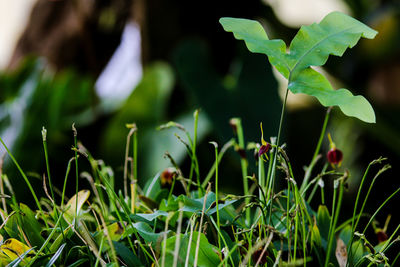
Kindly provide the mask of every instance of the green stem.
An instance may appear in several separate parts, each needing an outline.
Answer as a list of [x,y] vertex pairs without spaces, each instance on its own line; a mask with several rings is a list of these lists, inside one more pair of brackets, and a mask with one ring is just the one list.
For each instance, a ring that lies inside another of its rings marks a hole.
[[[222,229],[220,227],[219,207],[218,199],[219,201],[218,183],[218,147],[217,143],[213,142],[210,142],[214,145],[215,151],[215,159],[216,163],[215,176],[215,195],[216,207],[217,225],[218,229]],[[221,249],[221,239],[219,234],[218,236],[218,245],[220,251]]]
[[308,183],[308,181],[311,175],[313,167],[315,166],[316,161],[317,161],[320,150],[326,131],[327,125],[329,120],[330,114],[332,107],[329,107],[326,112],[324,121],[320,135],[314,154],[310,164],[306,171],[305,176],[302,183],[300,188],[300,192],[303,192]]
[[283,122],[283,120],[285,112],[287,100],[289,89],[287,88],[285,93],[284,102],[283,101],[281,112],[279,125],[277,139],[276,143],[276,147],[274,153],[273,161],[272,166],[272,170],[270,174],[270,177],[267,177],[267,180],[270,181],[270,185],[268,189],[269,195],[271,200],[270,202],[269,223],[271,224],[272,203],[273,195],[273,191],[275,179],[276,170],[276,166],[278,151],[279,146]]
[[262,203],[266,203],[266,198],[265,200],[264,195],[262,191],[264,189],[265,185],[265,175],[264,162],[262,158],[260,157],[259,156],[258,162],[258,166],[259,190],[259,198]]
[[4,147],[11,158],[13,162],[22,176],[26,183],[32,195],[45,223],[46,227],[47,229],[48,227],[48,225],[47,220],[45,216],[39,201],[33,188],[26,175],[9,149],[5,144],[2,138],[0,136],[0,141]]
[[197,156],[196,153],[197,140],[198,132],[198,126],[199,110],[194,111],[194,136],[192,144],[192,160],[191,164],[190,177],[189,175],[190,182],[188,186],[188,190],[190,193],[190,189],[193,173],[193,171],[195,171],[197,182],[199,197],[203,196],[204,192],[204,189],[201,184],[200,179],[200,174]]
[[50,168],[48,156],[47,145],[47,141],[46,134],[47,136],[47,131],[43,126],[42,133],[43,141],[43,145],[45,157],[46,166],[47,174],[48,177],[50,190],[52,199],[53,199],[53,205],[55,200],[53,189],[53,188],[51,180],[50,172]]
[[[379,170],[372,180],[372,181],[368,189],[367,193],[365,197],[358,216],[356,221],[354,224],[354,220],[359,199],[361,190],[365,179],[369,171],[370,167],[371,166],[376,163],[376,161],[372,161],[368,166],[365,172],[360,186],[358,192],[356,200],[355,207],[353,211],[352,226],[352,233],[349,244],[349,248],[351,248],[353,241],[354,237],[354,233],[357,227],[365,207],[371,191],[374,185],[376,180],[380,175],[383,172],[390,168],[390,166],[389,165],[385,165],[382,169]],[[352,250],[350,249],[348,257],[350,261],[352,257]]]
[[[335,187],[334,192],[334,197],[333,202],[332,213],[333,219],[331,220],[328,239],[328,243],[327,247],[325,265],[323,266],[327,267],[329,263],[330,257],[332,253],[331,252],[333,244],[335,232],[336,225],[338,220],[343,196],[343,178],[340,178],[334,182],[337,183],[334,187]],[[339,187],[339,194],[337,203],[337,207],[335,209],[337,187]]]
[[[241,164],[243,187],[245,196],[249,195],[249,191],[247,179],[248,173],[247,167],[247,163],[246,159],[241,158],[240,160]],[[237,120],[237,132],[239,147],[241,149],[245,149],[244,135],[242,126],[241,121],[238,117]],[[250,209],[246,209],[246,224],[250,224]],[[245,199],[245,204],[248,205],[250,201],[251,200],[247,197]]]
[[76,196],[75,211],[76,211],[74,223],[74,227],[76,227],[76,223],[78,216],[78,197],[79,183],[79,179],[78,160],[78,155],[77,150],[78,152],[77,141],[77,131],[74,124],[73,123],[72,128],[74,136],[75,156],[75,169],[76,183],[75,192]]

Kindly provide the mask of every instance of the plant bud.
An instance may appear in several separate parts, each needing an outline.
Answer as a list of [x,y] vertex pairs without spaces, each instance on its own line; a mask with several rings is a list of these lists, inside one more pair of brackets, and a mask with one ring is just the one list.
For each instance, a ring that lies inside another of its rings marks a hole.
[[332,140],[330,133],[328,133],[328,137],[330,144],[330,149],[327,154],[327,157],[328,161],[332,166],[334,168],[337,166],[341,167],[340,166],[343,159],[343,154],[341,150],[337,149],[335,144]]
[[259,150],[258,155],[260,157],[265,154],[270,150],[271,146],[271,144],[270,143],[266,143],[266,144],[261,146]]
[[328,151],[327,156],[328,162],[334,165],[339,165],[339,167],[341,163],[343,158],[343,154],[340,150],[336,148],[333,148]]
[[166,187],[171,185],[173,181],[173,180],[176,176],[177,173],[176,172],[174,168],[167,168],[161,173],[160,178],[162,187]]

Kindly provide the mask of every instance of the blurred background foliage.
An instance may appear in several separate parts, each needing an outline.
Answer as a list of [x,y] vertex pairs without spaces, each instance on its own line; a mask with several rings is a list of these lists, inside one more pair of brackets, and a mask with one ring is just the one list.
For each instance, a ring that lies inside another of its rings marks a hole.
[[[400,131],[400,5],[397,1],[378,1],[348,0],[332,6],[336,1],[327,1],[327,10],[298,10],[305,20],[289,21],[291,15],[284,13],[286,5],[296,5],[291,1],[204,1],[196,2],[148,0],[88,1],[51,1],[39,0],[34,3],[31,15],[7,65],[0,73],[0,134],[8,143],[24,170],[37,178],[35,184],[41,191],[41,177],[45,170],[41,131],[42,126],[46,127],[51,166],[56,186],[61,186],[68,160],[74,155],[71,147],[73,143],[72,124],[78,129],[78,138],[95,157],[104,159],[122,180],[126,138],[129,131],[125,125],[134,122],[138,125],[139,155],[138,173],[141,185],[172,163],[163,156],[167,150],[185,171],[190,168],[190,161],[186,155],[185,147],[174,134],[184,137],[183,133],[176,129],[157,131],[157,126],[172,120],[184,125],[189,132],[193,133],[193,112],[200,108],[199,131],[199,148],[200,174],[206,174],[213,161],[213,148],[207,143],[215,139],[221,146],[235,136],[229,124],[229,118],[238,117],[242,119],[246,141],[260,142],[259,122],[263,122],[265,136],[276,136],[281,105],[282,80],[271,68],[264,56],[249,53],[242,42],[236,41],[230,34],[223,31],[218,22],[220,17],[229,16],[256,19],[262,22],[271,38],[281,38],[288,44],[297,31],[299,26],[317,15],[319,20],[336,6],[380,32],[375,40],[362,40],[360,45],[346,52],[342,58],[331,57],[324,69],[330,76],[334,87],[344,86],[354,93],[364,95],[374,106],[378,122],[372,125],[350,118],[346,118],[335,108],[328,128],[336,144],[344,153],[343,166],[349,169],[352,175],[347,201],[351,201],[363,171],[370,161],[381,156],[388,157],[393,169],[381,178],[380,188],[375,194],[376,203],[370,203],[372,210],[384,199],[385,193],[399,185]],[[141,36],[141,59],[143,74],[140,82],[131,86],[133,90],[128,97],[110,109],[96,93],[96,81],[121,41],[124,25],[132,21],[139,25]],[[303,178],[303,167],[309,163],[315,148],[326,110],[313,99],[290,95],[284,130],[284,136],[297,180]],[[239,155],[231,148],[221,166],[221,180],[226,192],[241,193],[241,176]],[[4,168],[19,198],[28,198],[15,167],[6,160]],[[85,161],[81,160],[81,171],[89,168]],[[247,158],[252,163],[252,151],[248,151]],[[324,152],[329,149],[326,139]]]

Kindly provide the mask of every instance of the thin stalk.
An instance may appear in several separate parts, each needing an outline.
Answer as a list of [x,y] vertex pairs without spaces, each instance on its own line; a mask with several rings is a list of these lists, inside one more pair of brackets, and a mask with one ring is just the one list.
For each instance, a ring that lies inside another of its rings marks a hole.
[[161,267],[165,267],[166,250],[167,236],[169,222],[171,218],[171,216],[168,216],[166,220],[164,229],[163,246],[161,258]]
[[[328,239],[327,252],[326,256],[325,265],[323,266],[327,267],[329,263],[332,248],[334,239],[336,225],[338,220],[341,206],[343,197],[343,189],[344,187],[343,182],[344,178],[339,178],[339,180],[335,180],[335,183],[338,183],[333,187],[335,187],[334,192],[334,196],[332,212],[333,220],[331,220]],[[335,202],[337,187],[339,187],[339,192],[337,204],[337,206],[335,209]]]
[[[275,151],[274,150],[274,154],[272,166],[272,170],[270,175],[271,176],[266,179],[271,181],[271,185],[269,189],[271,193],[270,195],[272,198],[273,194],[274,183],[275,181],[276,167],[278,151],[279,146],[283,122],[283,120],[285,112],[287,100],[289,89],[287,88],[285,93],[284,102],[283,101],[281,112],[279,125]],[[271,225],[271,222],[272,200],[271,202],[269,218],[269,222]]]
[[131,123],[127,126],[131,128],[130,129],[126,139],[125,155],[124,166],[123,180],[124,182],[124,193],[125,197],[128,197],[128,181],[127,183],[128,177],[128,164],[129,152],[130,140],[132,136],[136,129],[136,127],[132,127]]
[[190,192],[191,183],[193,178],[193,174],[195,171],[197,181],[199,196],[201,197],[203,193],[204,188],[201,185],[200,180],[200,176],[197,158],[196,154],[196,150],[198,135],[198,126],[199,110],[196,110],[193,115],[194,117],[194,135],[193,140],[191,143],[191,167],[189,175],[189,178],[190,182],[188,186],[188,191]]
[[400,251],[394,259],[390,266],[397,266],[395,264],[400,257]]
[[290,262],[291,258],[290,247],[291,249],[291,241],[290,237],[291,233],[290,228],[291,228],[290,223],[291,225],[290,216],[290,180],[288,177],[287,181],[287,185],[288,187],[287,192],[287,196],[286,219],[286,223],[288,247],[288,262]]
[[136,203],[135,199],[136,201],[136,197],[137,185],[136,180],[133,180],[130,185],[131,193],[131,210],[132,214],[135,214]]
[[[104,239],[104,234],[101,239],[99,250],[99,254],[100,256],[102,251]],[[99,263],[100,259],[100,257],[97,257],[96,261],[94,266],[97,267]]]
[[178,266],[179,252],[181,240],[181,232],[182,226],[183,212],[181,209],[183,208],[184,204],[181,202],[179,202],[180,212],[179,210],[178,225],[176,233],[176,239],[174,251],[173,266],[174,267]]
[[69,161],[67,165],[67,168],[64,180],[63,188],[61,198],[61,208],[64,204],[65,193],[67,181],[69,175],[72,162],[73,160],[74,162],[75,157],[72,157]]
[[53,190],[52,182],[51,181],[50,170],[50,166],[48,157],[47,144],[47,131],[43,126],[42,131],[43,145],[45,157],[46,166],[48,181],[49,179],[49,184],[52,200],[53,198],[53,206],[54,204],[55,198]]
[[137,157],[138,148],[137,131],[135,131],[133,135],[133,179],[137,181],[138,177],[138,155]]
[[[225,266],[229,258],[230,259],[232,260],[232,255],[235,251],[237,248],[237,247],[241,245],[240,243],[236,242],[234,246],[230,249],[228,254],[227,257],[226,257],[219,263],[218,267],[220,267]],[[232,265],[233,266],[234,266],[233,262]]]
[[[308,203],[312,203],[311,202],[318,187],[319,186],[320,186],[321,190],[321,200],[323,205],[324,203],[324,187],[323,185],[319,185],[318,181],[319,180],[315,180],[315,184],[307,200]],[[320,174],[318,175],[316,179],[321,179],[321,182],[324,183],[322,179],[323,177],[324,176],[330,174],[334,174],[330,172],[325,172],[328,166],[328,163],[325,163]],[[312,180],[304,189],[302,192],[302,196],[305,196],[305,194],[313,182]],[[341,175],[343,175],[342,173]]]
[[[78,160],[78,156],[77,149],[78,151],[77,142],[77,131],[74,124],[72,124],[72,128],[74,137],[75,155],[75,167],[76,183],[75,192],[76,196],[78,196],[79,184],[79,179]],[[76,197],[75,210],[76,211],[74,223],[74,229],[76,226],[76,222],[78,218],[78,197]]]
[[[372,180],[360,210],[359,214],[355,223],[354,222],[355,215],[356,213],[356,209],[358,204],[358,200],[360,196],[361,188],[367,174],[371,165],[376,163],[376,161],[372,161],[368,166],[364,174],[357,196],[355,206],[353,213],[352,228],[352,233],[349,244],[350,244],[350,249],[353,242],[354,237],[354,233],[357,227],[366,204],[369,197],[371,191],[375,183],[375,182],[380,175],[382,173],[390,168],[390,165],[386,165],[379,170]],[[348,258],[351,259],[353,255],[351,250],[348,252],[349,256]]]
[[53,229],[46,240],[45,241],[42,245],[41,247],[36,254],[29,263],[28,266],[29,266],[34,263],[34,262],[39,256],[43,250],[44,250],[51,239],[56,231],[59,224],[62,216],[60,216],[57,221]]
[[226,151],[234,145],[234,140],[232,139],[226,143],[221,149],[219,153],[218,160],[218,161],[214,163],[212,167],[208,173],[201,186],[203,188],[205,188],[210,180],[214,174],[217,163],[219,164]]
[[[5,155],[4,153],[0,158],[0,194],[4,194],[3,174],[2,170],[3,170],[4,157]],[[4,214],[5,217],[4,218],[2,213],[2,220],[4,221],[8,213],[7,208],[6,202],[5,198],[2,198],[2,203]]]
[[[399,230],[400,228],[400,223],[396,228],[395,230],[389,238],[385,243],[381,249],[380,249],[379,253],[385,253],[388,248],[392,245],[394,244],[390,242],[392,241],[392,240]],[[393,241],[396,242],[396,241],[397,240]]]
[[375,218],[378,213],[390,199],[396,195],[400,190],[400,188],[399,188],[391,194],[379,207],[371,217],[364,229],[362,233],[365,234],[366,231],[368,227],[372,222]]
[[296,262],[297,243],[298,235],[299,219],[298,212],[299,208],[298,204],[295,212],[295,227],[294,240],[294,244],[293,253],[294,253],[293,257],[293,261]]
[[[215,195],[216,207],[217,225],[218,229],[220,229],[220,225],[219,208],[219,201],[218,182],[218,146],[216,142],[210,142],[213,146],[214,144],[215,154],[216,167],[215,172]],[[218,236],[218,245],[220,251],[221,249],[221,239],[219,235]]]
[[200,233],[202,232],[203,222],[205,210],[207,198],[209,192],[211,188],[210,189],[210,185],[209,185],[206,190],[203,203],[202,211],[200,219],[199,228],[196,243],[195,253],[194,258],[194,267],[197,267],[198,257],[200,246]]
[[[241,157],[240,160],[242,173],[243,187],[244,191],[244,195],[249,195],[249,190],[247,178],[248,174],[247,165],[247,161]],[[243,130],[242,124],[240,119],[238,118],[237,117],[236,122],[237,135],[238,139],[239,149],[245,149],[245,144]],[[249,225],[250,223],[250,209],[246,209],[246,221]],[[245,204],[248,205],[250,201],[250,199],[249,198],[245,198]]]
[[44,213],[41,206],[36,194],[29,180],[24,172],[13,155],[9,149],[5,144],[2,138],[0,136],[0,141],[12,160],[15,165],[23,178],[25,181],[32,195],[45,223],[47,229],[48,227],[48,225],[46,217],[45,218]]
[[[400,190],[400,188],[399,188],[391,194],[379,207],[375,212],[370,218],[370,219],[364,228],[362,235],[364,235],[369,226],[375,218],[376,216],[379,212],[391,198],[395,196]],[[349,253],[348,260],[349,258],[348,262],[350,263],[353,256],[352,253]],[[355,247],[355,251],[357,251],[359,242],[356,248]],[[354,250],[352,248],[350,252]],[[393,264],[392,266],[394,266]]]
[[[216,229],[217,230],[218,236],[222,241],[224,243],[224,247],[228,250],[227,252],[229,256],[230,254],[230,250],[228,245],[221,231],[221,228],[219,227],[218,226],[214,220],[213,217],[210,217],[210,219],[212,223]],[[233,267],[234,265],[234,263],[232,258],[230,258],[230,260]],[[222,251],[221,248],[220,251]]]
[[[133,154],[133,171],[132,169],[133,175],[131,183],[131,207],[132,213],[135,213],[136,200],[137,192],[137,183],[138,179],[137,172],[137,161],[138,163],[137,154],[138,147],[137,142],[137,130],[135,130],[133,134],[133,148],[132,146]],[[135,129],[137,129],[136,126]]]
[[306,173],[300,188],[300,192],[303,192],[308,183],[308,181],[311,175],[313,167],[315,166],[316,161],[318,157],[322,142],[324,138],[326,131],[327,126],[332,108],[333,107],[328,107],[327,111],[326,112],[322,128],[318,142],[312,159],[310,164],[308,168],[307,169]]
[[[47,142],[47,131],[43,126],[42,131],[42,138],[44,151],[45,157],[46,166],[48,181],[49,179],[49,184],[52,200],[51,200],[53,204],[54,208],[55,215],[58,219],[59,215],[56,207],[55,198],[55,197],[51,180],[50,170],[50,166],[48,157]],[[61,223],[60,227],[61,229],[61,233],[63,233],[63,227]]]
[[194,217],[193,214],[189,221],[190,227],[190,232],[188,245],[187,250],[185,262],[185,265],[183,266],[188,267],[189,265],[189,261],[191,246],[192,241],[193,237],[193,234],[195,230],[196,215],[194,213]]
[[264,162],[262,158],[260,157],[259,156],[258,163],[258,174],[259,182],[258,180],[259,186],[259,198],[261,202],[265,203],[266,201],[266,200],[262,191],[265,185],[265,175]]

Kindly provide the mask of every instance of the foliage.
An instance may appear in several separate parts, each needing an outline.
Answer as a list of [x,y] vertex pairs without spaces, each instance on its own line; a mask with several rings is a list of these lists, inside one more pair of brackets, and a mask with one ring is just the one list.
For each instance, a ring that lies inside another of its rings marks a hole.
[[[279,143],[284,109],[283,105],[278,135],[268,143],[261,124],[261,142],[245,142],[243,125],[239,117],[230,120],[235,136],[220,148],[216,142],[210,142],[209,150],[214,160],[207,173],[200,173],[200,161],[198,157],[198,138],[202,130],[199,123],[200,113],[195,110],[190,128],[174,121],[161,125],[158,130],[174,130],[183,135],[174,134],[177,142],[186,153],[190,163],[189,169],[183,171],[169,152],[164,155],[170,162],[168,168],[159,167],[159,172],[143,186],[138,185],[141,180],[138,174],[139,142],[143,142],[152,150],[162,142],[148,142],[141,134],[140,122],[125,125],[126,149],[123,176],[117,174],[102,160],[97,159],[78,140],[78,132],[73,124],[73,157],[68,163],[62,189],[52,183],[52,169],[48,159],[56,155],[47,152],[47,129],[42,129],[43,149],[46,165],[42,181],[46,197],[38,198],[30,180],[2,139],[0,139],[35,200],[35,209],[18,201],[5,173],[0,175],[1,210],[2,224],[0,228],[0,265],[17,266],[196,266],[315,266],[394,266],[400,255],[389,256],[397,242],[400,225],[390,234],[386,227],[378,228],[375,219],[388,202],[399,192],[400,188],[387,197],[374,213],[368,215],[366,209],[371,191],[381,175],[390,168],[384,157],[374,160],[366,168],[354,202],[353,215],[344,219],[341,212],[344,192],[351,177],[346,167],[346,161],[325,159],[322,155],[321,143],[329,136],[332,149],[340,153],[326,129],[331,109],[327,109],[324,123],[314,154],[301,179],[298,174],[294,174],[286,145]],[[222,23],[238,37],[250,43],[250,50],[267,52],[271,62],[289,81],[288,89],[295,90],[302,79],[318,91],[311,66],[322,65],[330,53],[341,55],[348,46],[353,46],[361,36],[372,37],[375,33],[365,26],[339,13],[332,13],[319,24],[302,28],[292,43],[289,55],[282,48],[282,41],[268,41],[260,25],[249,20],[223,19]],[[306,91],[329,106],[337,105],[348,115],[372,122],[373,110],[365,99],[323,87],[329,91],[327,95]],[[140,100],[147,99],[143,88],[151,88],[160,94],[153,116],[162,114],[163,98],[168,96],[171,83],[168,67],[159,65],[148,71],[137,91],[137,98],[129,99],[126,105],[141,105]],[[232,195],[219,189],[220,166],[226,151],[234,148],[240,157],[243,181],[243,195]],[[328,43],[318,46],[323,57],[318,57],[310,47],[319,42],[304,36],[305,32],[311,34],[321,27],[328,32],[319,32],[321,40],[331,40],[326,36],[337,30],[332,24],[334,18],[355,25],[355,29],[337,36],[343,43],[334,49]],[[112,123],[121,124],[131,115],[121,112]],[[283,190],[276,189],[275,180],[280,178],[288,184]],[[255,166],[249,166],[251,161],[246,157],[246,151],[255,153]],[[351,108],[348,112],[346,100],[362,110],[359,114]],[[79,178],[87,180],[90,190],[82,187]],[[90,171],[81,171],[82,162],[88,163]],[[378,237],[376,241],[368,232],[372,227]],[[320,195],[321,203],[315,206],[315,195]],[[311,56],[299,56],[296,51],[304,51]],[[68,199],[67,189],[74,191],[74,195]],[[256,174],[248,175],[251,167],[257,170]],[[117,182],[123,180],[123,187],[117,186]],[[253,33],[262,39],[252,39]],[[76,182],[70,180],[71,174]]]
[[292,41],[289,48],[289,52],[286,51],[286,44],[281,40],[269,40],[267,35],[260,24],[255,21],[231,18],[222,18],[220,21],[226,31],[234,32],[235,38],[245,41],[248,48],[251,52],[260,53],[267,55],[271,63],[288,81],[288,88],[294,93],[303,93],[311,95],[315,97],[325,106],[339,106],[343,113],[349,116],[353,116],[367,122],[375,122],[375,114],[369,102],[363,96],[353,96],[348,90],[344,89],[334,90],[327,79],[321,74],[310,66],[321,66],[325,64],[329,55],[342,56],[347,47],[353,47],[361,37],[370,38],[374,38],[377,32],[358,21],[348,16],[338,12],[332,12],[325,17],[320,23],[302,27]]

